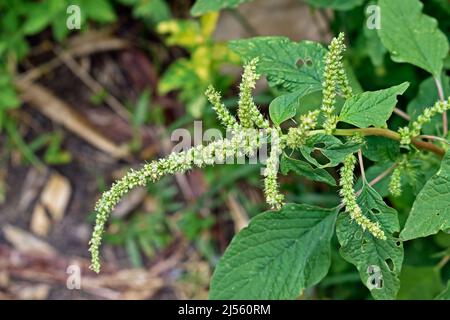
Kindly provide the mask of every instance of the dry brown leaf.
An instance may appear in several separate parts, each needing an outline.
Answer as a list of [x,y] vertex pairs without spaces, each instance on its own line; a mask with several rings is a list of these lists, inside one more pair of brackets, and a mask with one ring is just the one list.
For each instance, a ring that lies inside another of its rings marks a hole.
[[39,239],[31,234],[17,227],[10,225],[5,225],[2,229],[5,238],[9,242],[20,252],[32,254],[36,255],[51,256],[56,255],[56,250],[54,248],[44,241]]
[[48,234],[50,230],[51,224],[51,222],[45,211],[45,209],[39,202],[35,207],[32,214],[30,225],[30,230],[35,234],[42,237],[46,237]]
[[71,193],[71,187],[68,179],[61,175],[57,173],[52,173],[41,195],[40,201],[50,214],[55,221],[60,221],[63,217],[69,201]]
[[22,99],[29,103],[43,114],[52,120],[62,125],[66,128],[85,140],[92,145],[116,158],[125,158],[130,154],[127,146],[118,146],[103,135],[79,113],[71,106],[58,98],[50,91],[41,85],[35,84],[31,84],[25,85],[19,81],[15,83],[22,93]]

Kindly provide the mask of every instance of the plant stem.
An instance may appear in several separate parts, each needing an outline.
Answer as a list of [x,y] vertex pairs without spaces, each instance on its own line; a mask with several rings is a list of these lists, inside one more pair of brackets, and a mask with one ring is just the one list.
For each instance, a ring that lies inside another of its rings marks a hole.
[[365,172],[363,160],[361,148],[360,150],[359,148],[358,153],[358,160],[360,168],[361,174],[361,176],[363,180],[363,182],[367,182]]
[[410,121],[411,119],[411,117],[406,113],[402,110],[398,108],[394,108],[393,112],[407,121]]
[[[436,85],[440,101],[444,101],[444,94],[442,84],[440,78],[439,78],[435,76],[433,77]],[[448,122],[447,113],[445,110],[442,115],[443,117],[443,136],[446,137],[448,133]]]
[[[383,172],[376,177],[368,183],[371,187],[375,185],[375,184],[379,182],[391,173],[397,166],[397,164],[393,164],[393,165]],[[362,190],[361,188],[357,193],[356,191],[356,196],[358,196],[361,194]]]
[[416,138],[423,139],[427,139],[431,140],[438,141],[448,144],[450,144],[450,143],[447,139],[431,135],[421,135]]
[[[352,136],[357,133],[366,136],[382,136],[396,141],[400,141],[400,135],[396,132],[389,129],[379,128],[357,128],[353,129],[335,129],[333,134],[337,136]],[[418,148],[422,150],[427,150],[433,152],[441,158],[445,155],[445,150],[431,143],[418,140],[419,139],[412,139],[412,144]],[[311,134],[322,134],[326,132],[323,130],[314,130],[309,132]]]

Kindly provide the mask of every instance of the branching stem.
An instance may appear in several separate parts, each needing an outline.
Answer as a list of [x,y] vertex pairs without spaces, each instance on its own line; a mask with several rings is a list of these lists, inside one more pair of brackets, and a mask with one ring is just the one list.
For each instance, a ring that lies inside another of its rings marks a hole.
[[[396,141],[400,141],[400,135],[396,132],[389,129],[379,128],[356,128],[354,129],[335,129],[332,135],[341,136],[352,136],[355,134],[359,134],[365,136],[382,136]],[[421,150],[426,150],[434,153],[442,158],[445,154],[445,150],[431,143],[422,141],[417,139],[413,139],[411,143]],[[310,132],[310,134],[316,134],[325,133],[325,130],[315,130]]]

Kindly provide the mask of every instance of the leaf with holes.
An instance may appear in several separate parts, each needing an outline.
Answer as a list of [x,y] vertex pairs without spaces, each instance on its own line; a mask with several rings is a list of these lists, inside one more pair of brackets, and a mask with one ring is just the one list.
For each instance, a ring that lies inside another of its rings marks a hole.
[[372,295],[376,299],[395,299],[400,286],[399,276],[402,264],[404,252],[402,243],[394,237],[394,233],[399,231],[399,224],[396,210],[387,206],[381,197],[376,191],[366,184],[363,188],[361,194],[358,198],[358,203],[361,208],[364,215],[374,222],[378,222],[385,233],[387,239],[383,240],[377,239],[367,231],[363,232],[360,226],[351,220],[350,216],[344,212],[339,215],[336,225],[336,231],[339,242],[341,246],[340,251],[343,258],[357,267],[362,281],[369,289]]
[[341,163],[347,155],[355,152],[362,147],[362,144],[351,141],[343,142],[339,139],[333,136],[321,134],[317,134],[310,137],[305,144],[299,148],[302,155],[312,164],[319,168],[334,167]]
[[299,98],[311,92],[320,91],[322,87],[324,67],[324,58],[327,51],[322,45],[310,41],[294,42],[285,37],[257,37],[248,39],[231,41],[229,45],[231,49],[235,51],[247,61],[259,56],[259,62],[257,68],[259,73],[266,75],[270,86],[280,87],[290,92],[296,92]]
[[213,275],[210,291],[210,298],[215,299],[296,299],[304,289],[316,284],[327,274],[330,264],[330,243],[333,233],[338,209],[325,209],[303,204],[287,204],[278,212],[271,211],[263,213],[253,218],[248,227],[244,229],[234,238],[221,259]]
[[218,11],[222,9],[229,8],[235,8],[239,6],[241,4],[252,1],[253,0],[197,0],[191,10],[191,14],[194,16],[199,16],[212,11]]
[[397,96],[403,94],[409,86],[408,81],[401,84],[387,89],[370,92],[366,92],[354,95],[346,101],[340,113],[339,120],[356,126],[362,128],[366,128],[370,126],[383,127],[391,115],[397,102]]
[[287,175],[291,171],[292,171],[299,175],[310,179],[314,181],[323,182],[328,184],[332,186],[336,186],[336,181],[330,173],[324,169],[320,168],[314,168],[307,162],[291,158],[286,155],[282,155],[280,169],[282,174]]
[[450,151],[447,151],[439,170],[425,185],[417,196],[403,230],[399,236],[404,240],[409,240],[434,234],[441,230],[443,231],[450,228]]
[[435,76],[439,76],[442,70],[443,64],[443,59],[447,56],[449,49],[447,37],[439,30],[437,20],[422,13],[423,4],[418,0],[379,0],[379,4],[381,12],[381,27],[378,31],[383,45],[388,49],[391,54],[391,58],[396,62],[406,62],[417,66],[429,72]]

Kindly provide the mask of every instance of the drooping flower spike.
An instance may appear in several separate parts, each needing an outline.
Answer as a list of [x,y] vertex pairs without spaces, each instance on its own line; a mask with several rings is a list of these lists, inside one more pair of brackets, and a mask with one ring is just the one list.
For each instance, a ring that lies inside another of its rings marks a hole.
[[355,192],[353,188],[354,180],[354,172],[356,161],[356,157],[352,154],[345,158],[341,171],[340,187],[341,187],[340,193],[346,212],[350,215],[351,219],[355,221],[363,230],[368,230],[371,234],[377,238],[384,240],[387,239],[385,235],[379,224],[373,222],[364,215],[360,207],[357,202],[357,198]]

